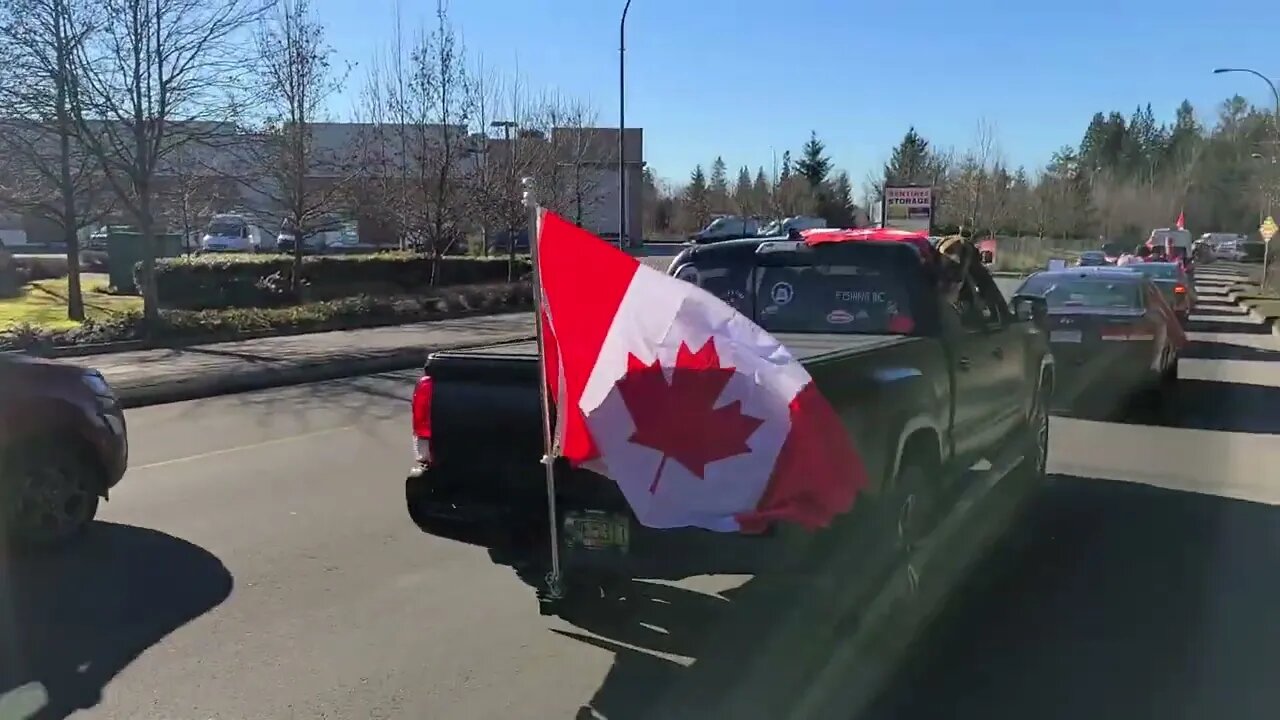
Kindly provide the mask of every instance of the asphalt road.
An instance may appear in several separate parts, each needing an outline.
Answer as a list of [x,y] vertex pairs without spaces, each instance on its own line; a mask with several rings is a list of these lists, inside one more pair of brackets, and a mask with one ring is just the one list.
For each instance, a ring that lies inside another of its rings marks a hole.
[[[402,480],[409,461],[407,400],[414,374],[400,372],[129,411],[133,465],[86,543],[63,553],[9,565],[0,600],[0,689],[38,680],[48,697],[47,717],[99,718],[640,718],[646,702],[728,654],[750,658],[750,630],[739,647],[708,647],[709,632],[729,621],[764,632],[769,613],[745,608],[746,578],[722,576],[649,586],[610,616],[564,619],[539,617],[532,589],[479,547],[421,533],[403,513]],[[1208,323],[1182,368],[1185,392],[1178,412],[1162,426],[1054,418],[1051,464],[1059,479],[921,644],[915,660],[877,710],[885,718],[1048,717],[1274,717],[1280,702],[1271,673],[1280,663],[1280,563],[1280,475],[1266,470],[1280,465],[1280,344],[1236,322]],[[709,687],[733,691],[723,677],[707,677]]]

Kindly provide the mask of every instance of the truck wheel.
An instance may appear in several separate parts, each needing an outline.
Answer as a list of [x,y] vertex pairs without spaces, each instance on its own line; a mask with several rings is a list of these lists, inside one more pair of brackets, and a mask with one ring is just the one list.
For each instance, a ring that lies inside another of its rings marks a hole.
[[9,447],[15,448],[3,461],[3,492],[4,532],[17,545],[35,548],[53,547],[70,541],[80,536],[95,517],[99,503],[100,475],[98,469],[80,449],[56,449],[52,441],[31,441],[20,439]]
[[1038,391],[1027,426],[1024,430],[1023,447],[1023,458],[1016,471],[1036,482],[1043,482],[1047,476],[1047,458],[1049,447],[1049,393],[1043,388]]
[[918,462],[903,465],[899,470],[892,495],[898,502],[896,513],[896,537],[899,548],[904,551],[909,552],[930,533],[937,519],[937,491],[929,486],[938,479],[928,469]]

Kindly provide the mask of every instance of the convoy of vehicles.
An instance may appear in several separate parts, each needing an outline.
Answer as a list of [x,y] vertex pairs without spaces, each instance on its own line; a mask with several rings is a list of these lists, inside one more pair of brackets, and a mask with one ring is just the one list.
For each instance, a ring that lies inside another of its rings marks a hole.
[[[1012,311],[985,268],[977,264],[963,280],[961,310],[941,300],[933,265],[914,244],[903,242],[840,242],[809,246],[802,241],[755,238],[688,247],[672,261],[669,273],[705,288],[757,322],[791,349],[835,408],[860,449],[872,481],[870,496],[914,533],[922,533],[955,496],[962,471],[985,458],[995,467],[1044,476],[1048,439],[1048,402],[1056,382],[1054,363],[1048,349],[1044,300],[1030,295],[1017,298]],[[545,525],[546,489],[539,459],[543,454],[539,404],[539,370],[534,342],[432,353],[413,397],[413,428],[417,450],[414,465],[405,483],[409,515],[426,530],[453,523],[474,524],[501,518],[504,527]],[[769,542],[767,538],[686,529],[657,531],[637,526],[617,485],[586,470],[562,468],[558,473],[557,498],[561,524],[585,515],[607,519],[606,527],[624,528],[588,543],[565,540],[569,574],[595,578],[653,574],[654,565],[692,548]],[[770,553],[747,550],[707,557],[766,558]],[[725,572],[713,562],[701,572]]]
[[99,503],[121,479],[128,463],[128,443],[124,414],[106,380],[95,370],[14,353],[0,354],[0,529],[9,541],[29,546],[50,546],[79,536],[95,516]]

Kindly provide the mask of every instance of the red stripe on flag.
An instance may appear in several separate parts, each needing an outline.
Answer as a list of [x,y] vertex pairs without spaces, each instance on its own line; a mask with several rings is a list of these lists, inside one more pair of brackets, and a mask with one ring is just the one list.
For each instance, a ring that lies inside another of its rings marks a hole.
[[764,492],[755,511],[738,515],[737,519],[744,533],[762,533],[773,521],[782,520],[798,523],[809,530],[827,526],[833,517],[849,510],[857,493],[867,484],[867,474],[861,457],[838,415],[811,380],[790,403],[791,427],[782,447]]
[[[578,464],[596,457],[598,452],[578,403],[589,379],[620,304],[640,264],[636,259],[551,212],[543,212],[537,244],[539,279],[545,299],[544,307],[558,333],[555,337],[555,356],[562,365],[565,384],[563,394],[571,406],[560,411],[557,416],[565,418],[562,453],[571,463]],[[548,375],[554,374],[553,366],[548,362]]]

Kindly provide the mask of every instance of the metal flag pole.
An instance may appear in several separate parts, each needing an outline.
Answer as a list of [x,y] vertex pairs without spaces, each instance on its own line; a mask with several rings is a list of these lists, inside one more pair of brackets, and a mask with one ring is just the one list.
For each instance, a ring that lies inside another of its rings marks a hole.
[[539,382],[544,453],[541,461],[544,466],[548,506],[550,553],[550,569],[545,578],[546,585],[544,599],[557,600],[563,597],[558,518],[554,470],[553,435],[550,400],[546,377],[546,357],[542,327],[542,294],[538,268],[538,243],[542,212],[537,202],[533,178],[525,176],[522,180],[523,190],[523,201],[528,213],[528,228],[532,270],[532,290],[535,313],[535,331],[539,371]]

